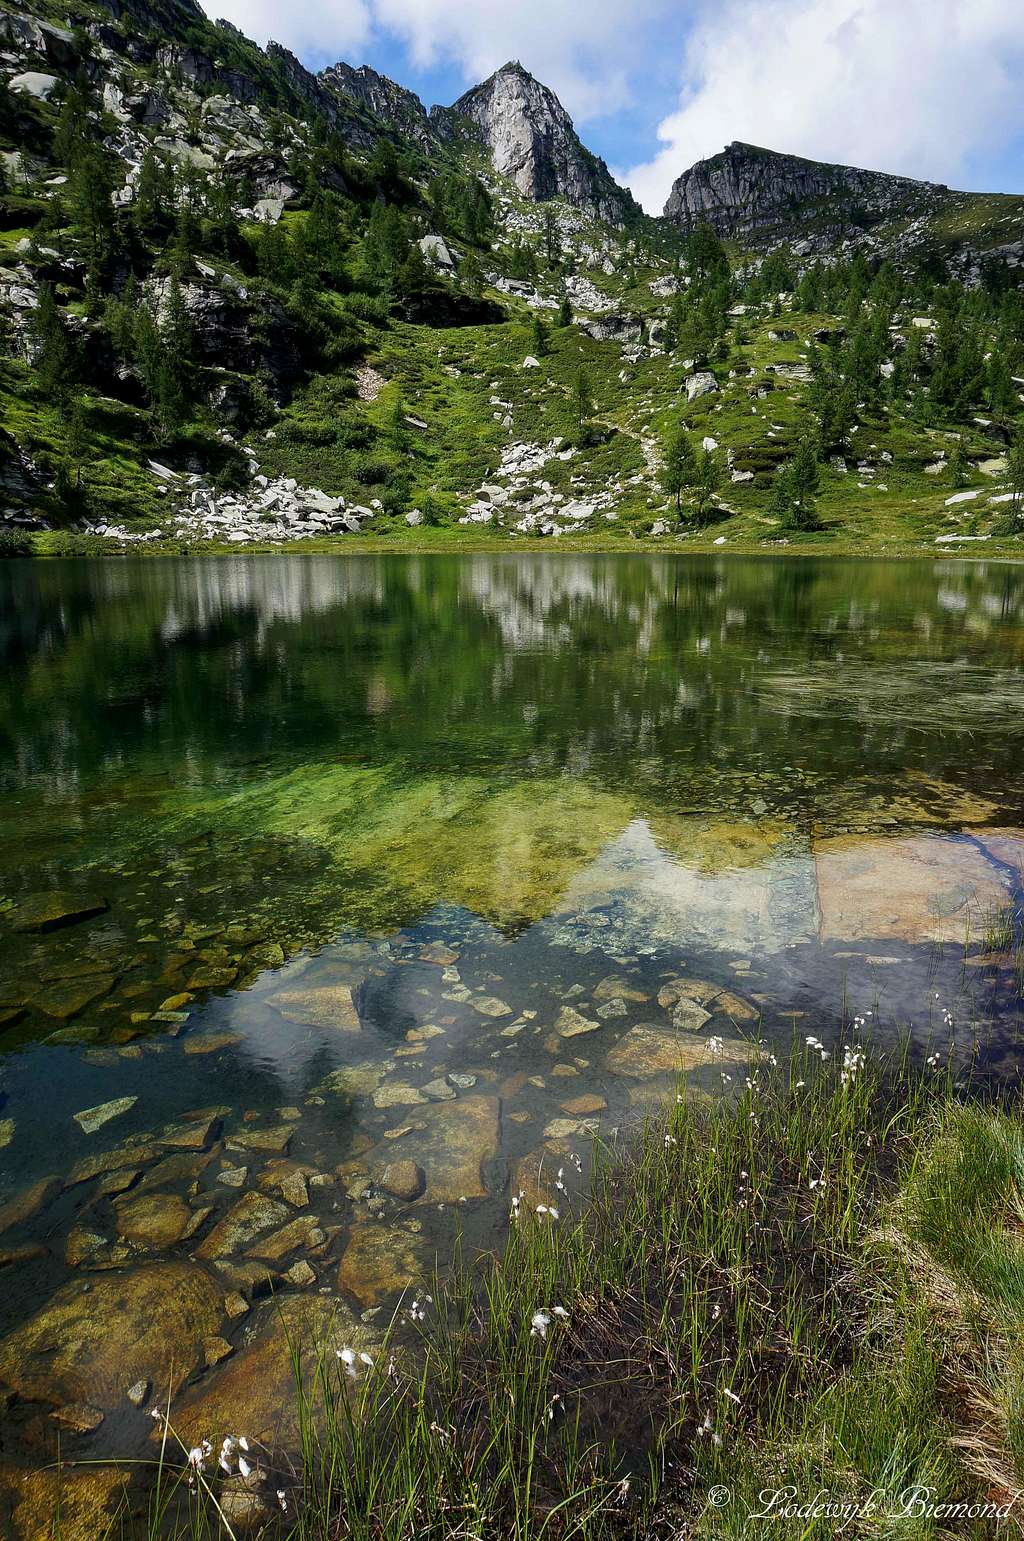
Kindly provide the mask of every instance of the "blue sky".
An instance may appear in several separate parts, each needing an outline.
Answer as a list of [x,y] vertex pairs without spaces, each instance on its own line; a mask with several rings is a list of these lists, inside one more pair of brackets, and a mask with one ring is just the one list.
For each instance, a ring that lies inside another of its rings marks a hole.
[[651,212],[658,212],[676,174],[734,138],[800,154],[938,180],[972,189],[1024,192],[1024,0],[504,0],[304,0],[202,0],[212,15],[224,15],[261,44],[274,37],[314,69],[339,60],[370,65],[416,91],[427,103],[448,102],[513,56],[559,94],[587,145],[604,158]]

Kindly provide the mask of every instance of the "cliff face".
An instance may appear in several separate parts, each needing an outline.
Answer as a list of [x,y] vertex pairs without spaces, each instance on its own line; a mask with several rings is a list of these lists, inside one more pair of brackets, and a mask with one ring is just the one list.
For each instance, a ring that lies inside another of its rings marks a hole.
[[435,138],[427,112],[419,97],[366,65],[356,68],[344,62],[339,62],[319,73],[318,79],[321,85],[354,101],[377,119],[421,147],[429,147]]
[[694,165],[677,179],[663,210],[666,217],[685,230],[704,220],[721,235],[736,238],[820,238],[823,242],[906,215],[932,212],[951,196],[942,185],[806,159],[735,141],[717,155]]
[[524,197],[539,202],[559,195],[577,207],[619,226],[640,212],[630,194],[616,184],[603,161],[590,154],[581,143],[566,112],[555,95],[516,62],[511,62],[457,100],[450,111],[473,122],[478,130],[498,172],[510,178]]

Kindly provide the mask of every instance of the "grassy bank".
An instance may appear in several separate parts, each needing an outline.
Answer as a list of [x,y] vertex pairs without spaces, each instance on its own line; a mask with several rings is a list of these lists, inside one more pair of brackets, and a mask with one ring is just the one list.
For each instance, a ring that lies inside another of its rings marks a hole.
[[763,1062],[719,1105],[682,1101],[600,1157],[588,1207],[536,1210],[537,1193],[514,1198],[507,1243],[482,1260],[457,1260],[447,1279],[406,1303],[371,1366],[323,1353],[304,1363],[301,1449],[289,1461],[263,1450],[227,1450],[228,1477],[218,1470],[219,1447],[202,1453],[188,1487],[172,1430],[148,1520],[151,1535],[252,1534],[387,1541],[401,1538],[694,1536],[979,1535],[1021,1528],[1013,1496],[1024,1483],[1024,1380],[1018,1347],[1024,1292],[1024,1130],[1016,1113],[960,1104],[945,1077],[926,1083],[850,1050],[830,1060],[810,1041],[787,1069]]
[[446,525],[323,537],[287,543],[255,542],[242,545],[210,541],[186,543],[173,539],[126,545],[110,538],[67,531],[52,531],[26,537],[11,555],[67,558],[268,555],[310,556],[449,555],[549,555],[553,553],[632,556],[641,553],[664,555],[728,554],[859,558],[922,558],[1024,561],[1022,537],[993,537],[983,542],[936,545],[931,533],[917,538],[899,527],[855,532],[836,527],[810,532],[790,532],[784,537],[766,537],[763,529],[727,528],[723,542],[721,526],[655,537],[625,531],[562,536],[555,539],[497,533],[482,528]]

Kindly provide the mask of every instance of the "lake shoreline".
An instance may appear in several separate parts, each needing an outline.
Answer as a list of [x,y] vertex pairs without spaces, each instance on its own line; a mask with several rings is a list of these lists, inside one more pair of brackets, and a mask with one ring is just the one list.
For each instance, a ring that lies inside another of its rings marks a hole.
[[142,541],[122,546],[112,538],[54,531],[35,535],[33,554],[8,560],[34,560],[42,558],[163,557],[215,557],[247,555],[359,556],[500,555],[534,557],[554,554],[633,557],[638,555],[832,558],[846,560],[909,560],[948,559],[1024,564],[1024,537],[982,543],[966,540],[963,545],[926,543],[858,544],[821,532],[774,541],[753,541],[730,537],[721,545],[712,534],[651,537],[589,536],[540,539],[523,536],[496,536],[446,528],[431,532],[419,529],[378,536],[348,534],[281,543],[251,543],[209,542],[185,546],[179,541]]
[[25,1476],[16,1524],[59,1504],[72,1536],[81,1512],[103,1511],[111,1533],[150,1541],[258,1533],[292,1541],[319,1535],[401,1541],[410,1534],[556,1536],[585,1533],[609,1541],[671,1525],[672,1532],[710,1539],[754,1519],[842,1521],[859,1535],[881,1515],[925,1519],[925,1505],[967,1505],[964,1516],[1000,1522],[1012,1512],[1021,1477],[1015,1431],[1020,1372],[1012,1351],[1014,1208],[1024,1129],[1014,1106],[987,1107],[942,1067],[920,1074],[898,1053],[879,1057],[854,1026],[833,1058],[808,1034],[785,1064],[754,1048],[745,1082],[721,1100],[679,1095],[598,1153],[592,1185],[581,1201],[513,1190],[506,1234],[476,1258],[457,1251],[450,1272],[406,1293],[390,1323],[344,1339],[331,1319],[280,1314],[274,1394],[286,1397],[289,1362],[296,1380],[281,1439],[261,1440],[246,1424],[261,1400],[155,1406],[152,1465],[140,1488],[125,1489],[115,1464]]

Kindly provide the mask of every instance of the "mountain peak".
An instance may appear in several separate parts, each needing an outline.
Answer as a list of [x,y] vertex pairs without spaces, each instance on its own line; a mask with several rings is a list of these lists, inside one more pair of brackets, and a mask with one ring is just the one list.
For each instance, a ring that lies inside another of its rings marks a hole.
[[553,91],[533,76],[518,60],[510,60],[485,80],[459,97],[450,110],[475,124],[499,173],[508,177],[525,197],[538,202],[558,196],[611,224],[622,225],[639,212],[630,194],[616,184],[604,163],[585,149],[575,132],[571,118]]
[[734,140],[717,154],[697,162],[676,179],[664,208],[664,215],[685,230],[707,221],[720,235],[769,243],[792,238],[836,240],[898,217],[902,211],[933,209],[951,196],[944,186],[896,175],[815,160]]

